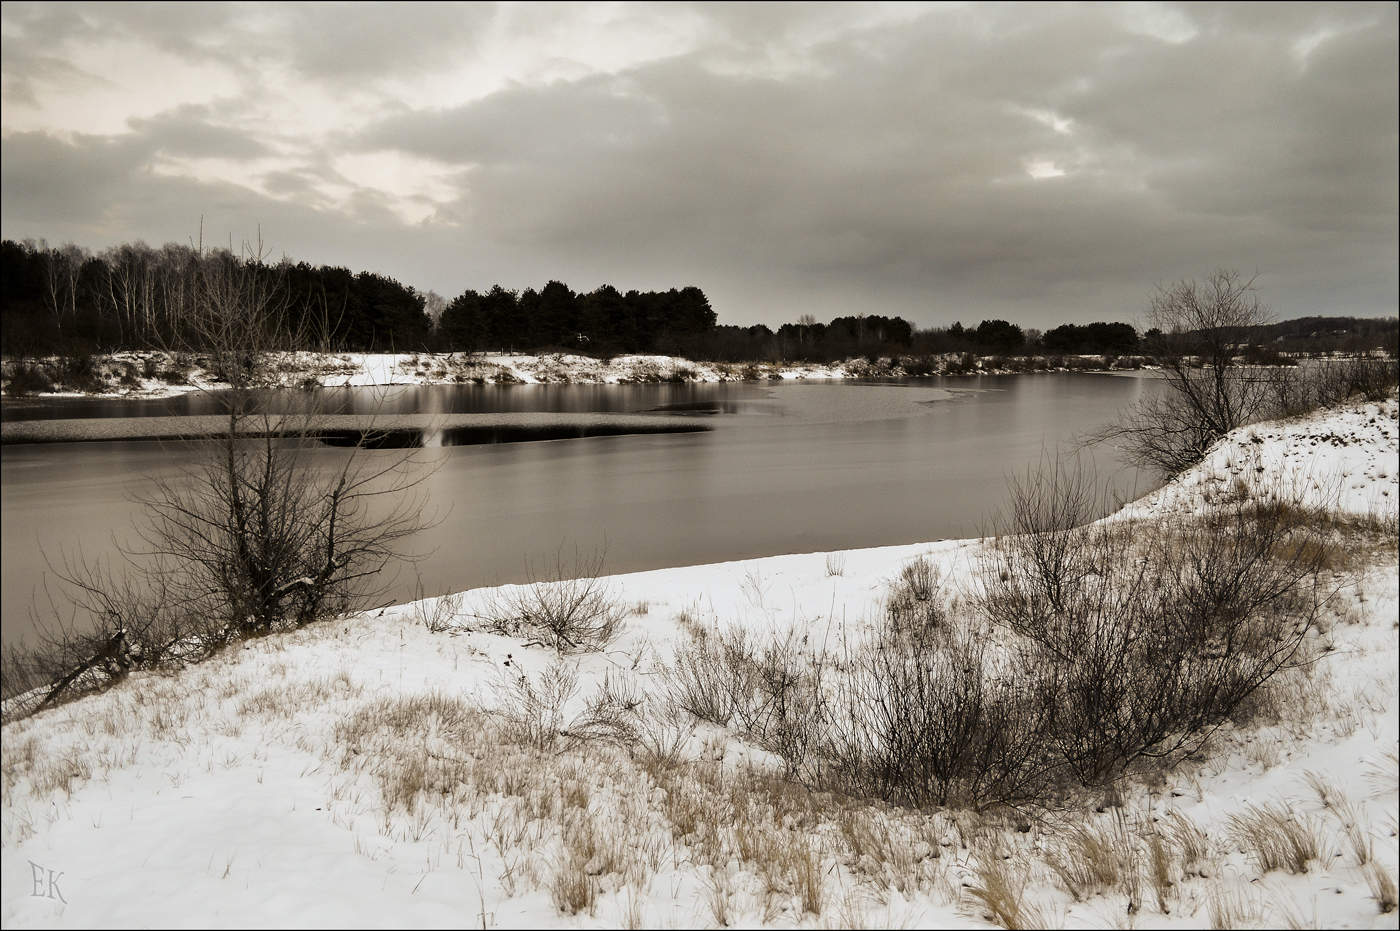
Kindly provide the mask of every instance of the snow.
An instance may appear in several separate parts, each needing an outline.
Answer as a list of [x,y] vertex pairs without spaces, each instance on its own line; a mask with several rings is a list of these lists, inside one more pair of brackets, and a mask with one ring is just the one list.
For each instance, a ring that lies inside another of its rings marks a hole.
[[1207,452],[1204,464],[1125,509],[1134,515],[1191,506],[1243,491],[1255,499],[1285,501],[1309,508],[1323,508],[1353,515],[1391,513],[1400,497],[1400,467],[1396,460],[1398,403],[1395,399],[1355,404],[1342,409],[1249,426],[1221,439]]
[[[475,353],[342,353],[274,352],[271,367],[282,386],[359,387],[401,385],[474,384],[610,384],[663,382],[704,382],[907,377],[905,358],[855,359],[827,364],[749,362],[745,363],[699,362],[669,355],[627,354],[604,359],[568,353],[531,354],[491,352]],[[158,398],[227,387],[205,365],[209,362],[192,353],[176,355],[161,351],[125,351],[93,357],[94,390],[77,390],[63,383],[42,397],[115,397]],[[1100,356],[1058,357],[1054,365],[1048,359],[1006,360],[999,357],[979,357],[968,363],[957,353],[919,359],[916,371],[937,374],[1004,374],[1025,371],[1114,371],[1125,366],[1134,372],[1144,366],[1138,357],[1110,359]],[[30,360],[55,375],[61,368],[59,358]],[[18,360],[5,362],[4,376],[7,380]]]
[[[1064,926],[1208,927],[1221,895],[1243,907],[1247,926],[1270,927],[1297,920],[1328,927],[1397,927],[1397,911],[1381,914],[1345,838],[1347,817],[1368,832],[1378,864],[1393,879],[1400,864],[1396,838],[1400,576],[1392,549],[1369,558],[1330,608],[1332,650],[1297,687],[1308,714],[1222,733],[1206,758],[1125,792],[1124,811],[1148,819],[1176,810],[1198,822],[1215,844],[1203,876],[1178,876],[1167,915],[1144,888],[1142,911],[1126,915],[1124,896],[1111,890],[1076,903],[1033,857],[1053,847],[1063,824],[1037,824],[1027,833],[966,814],[908,812],[773,790],[768,755],[711,724],[679,732],[687,759],[713,761],[715,769],[651,770],[604,746],[542,751],[503,741],[496,730],[520,675],[538,683],[558,662],[550,650],[490,632],[472,619],[514,586],[439,596],[252,642],[175,675],[144,675],[104,693],[5,726],[0,918],[7,927],[258,926],[713,926],[836,926],[987,927],[985,915],[968,893],[976,860],[995,841],[1027,884],[1026,901],[1050,922]],[[981,540],[956,541],[786,556],[611,576],[602,581],[631,612],[610,649],[567,659],[578,680],[571,715],[608,680],[633,682],[645,702],[655,701],[656,669],[696,627],[736,624],[757,634],[799,631],[811,647],[859,640],[901,566],[925,556],[958,598],[984,548]],[[1392,399],[1246,428],[1221,441],[1203,464],[1109,519],[1189,511],[1226,494],[1281,495],[1391,522],[1397,520],[1397,402]],[[1224,840],[1231,815],[1275,801],[1317,821],[1327,838],[1323,858],[1302,875],[1267,873]],[[416,764],[459,767],[410,807],[388,808],[382,798],[398,772]],[[566,915],[555,904],[580,831],[593,841],[578,871],[596,885],[594,906]],[[799,869],[777,855],[810,844],[822,893],[820,916],[805,908]],[[856,855],[846,832],[857,821],[891,844],[888,860]],[[407,355],[352,359],[363,379],[398,377]],[[472,710],[464,730],[421,711],[423,695]],[[1327,807],[1303,780],[1308,771],[1335,783],[1351,808]],[[702,811],[700,833],[681,833],[671,807],[690,800]],[[398,725],[383,708],[419,700],[413,723]],[[739,857],[739,824],[767,854]],[[702,832],[734,828],[723,845],[706,847]],[[382,728],[347,739],[367,713]],[[454,631],[429,632],[434,616],[456,621]],[[534,377],[506,356],[489,361]],[[1112,814],[1076,814],[1104,826]]]

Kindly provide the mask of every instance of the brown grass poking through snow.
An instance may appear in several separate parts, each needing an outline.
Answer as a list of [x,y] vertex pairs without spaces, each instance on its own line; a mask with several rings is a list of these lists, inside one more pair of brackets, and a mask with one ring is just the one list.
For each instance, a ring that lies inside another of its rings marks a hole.
[[1343,832],[1354,859],[1358,866],[1365,866],[1372,861],[1373,853],[1371,836],[1360,810],[1349,801],[1343,800],[1334,803],[1332,810],[1341,824]]
[[1366,778],[1371,785],[1373,798],[1394,798],[1400,791],[1400,753],[1392,750],[1384,754],[1377,760],[1371,761],[1367,767]]
[[1369,890],[1378,907],[1381,914],[1388,914],[1397,909],[1397,884],[1395,879],[1380,862],[1373,859],[1367,863],[1363,869]]
[[1130,903],[1134,901],[1134,892],[1138,887],[1138,858],[1134,842],[1121,809],[1115,809],[1113,824],[1103,827],[1088,825],[1075,825],[1064,835],[1061,849],[1047,857],[1046,862],[1076,901],[1083,901],[1097,894],[1119,886],[1128,894]]
[[1312,770],[1307,770],[1303,775],[1303,780],[1313,791],[1324,808],[1332,809],[1340,803],[1346,804],[1345,794],[1336,782]]
[[1028,865],[1020,858],[1008,859],[988,847],[978,852],[976,867],[973,872],[974,881],[968,888],[968,893],[980,906],[977,910],[988,920],[1009,931],[1042,927],[1046,925],[1040,912],[1024,903],[1024,895]]
[[1226,931],[1252,926],[1262,918],[1262,906],[1257,897],[1243,888],[1234,888],[1228,889],[1217,883],[1208,893],[1207,908],[1211,928]]
[[1208,836],[1192,819],[1179,811],[1173,810],[1166,817],[1166,833],[1171,842],[1180,852],[1183,872],[1188,876],[1207,876],[1207,864],[1210,860],[1210,846]]
[[1145,833],[1144,837],[1148,851],[1147,863],[1148,873],[1158,910],[1165,916],[1171,913],[1171,901],[1175,886],[1171,852],[1169,846],[1161,832],[1154,829]]
[[1275,803],[1263,805],[1248,805],[1244,813],[1230,816],[1229,834],[1256,862],[1263,873],[1281,869],[1294,874],[1306,873],[1309,862],[1320,858],[1322,845],[1319,826],[1309,818],[1294,813],[1284,804]]
[[819,916],[822,912],[825,902],[824,877],[822,867],[822,855],[820,841],[816,839],[801,838],[795,840],[788,849],[787,854],[790,870],[794,878],[799,902],[803,912]]

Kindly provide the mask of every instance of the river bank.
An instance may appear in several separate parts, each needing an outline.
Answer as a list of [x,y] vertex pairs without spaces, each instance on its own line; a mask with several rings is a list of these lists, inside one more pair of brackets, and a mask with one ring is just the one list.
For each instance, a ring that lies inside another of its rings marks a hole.
[[[1144,366],[1143,358],[1094,356],[1010,357],[950,353],[936,356],[867,359],[859,358],[828,364],[755,362],[739,363],[699,362],[667,355],[620,355],[604,359],[573,354],[461,353],[289,353],[276,353],[272,366],[277,386],[289,388],[464,384],[488,385],[631,384],[705,382],[752,382],[827,379],[907,378],[943,375],[1010,374],[1053,371],[1075,372],[1134,371]],[[128,351],[68,360],[56,358],[5,361],[1,367],[7,404],[15,397],[101,397],[156,398],[228,387],[198,354],[155,351]]]

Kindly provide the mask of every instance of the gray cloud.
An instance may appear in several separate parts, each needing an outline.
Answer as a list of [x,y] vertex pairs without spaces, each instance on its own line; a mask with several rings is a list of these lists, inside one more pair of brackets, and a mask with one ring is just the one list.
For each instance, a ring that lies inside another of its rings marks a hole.
[[[79,239],[93,245],[125,239],[185,239],[200,213],[237,230],[260,226],[296,257],[378,269],[446,295],[499,281],[517,287],[559,277],[579,287],[701,285],[727,322],[782,322],[802,313],[901,313],[924,325],[1002,315],[1030,326],[1141,315],[1153,284],[1229,265],[1253,273],[1276,313],[1394,313],[1397,300],[1397,21],[1394,5],[1194,5],[1172,10],[1195,34],[1158,37],[1110,7],[971,7],[880,22],[871,9],[745,5],[633,9],[635,16],[687,14],[698,22],[689,51],[610,72],[545,83],[518,80],[467,104],[390,99],[380,114],[303,148],[295,165],[261,174],[262,194],[235,185],[153,176],[148,166],[157,153],[249,159],[266,154],[272,142],[254,125],[240,124],[237,102],[181,108],[131,123],[126,136],[59,139],[9,132],[3,140],[5,235]],[[484,7],[385,8],[274,8],[278,31],[249,34],[249,47],[327,86],[381,86],[390,75],[435,73],[509,28],[544,28]],[[366,188],[333,205],[324,185],[349,183],[330,166],[341,151],[406,153],[455,169],[453,196],[420,225],[404,224],[386,193]],[[120,28],[192,57],[229,54],[247,27],[220,13],[185,24],[184,38],[127,10]],[[38,17],[5,43],[28,49],[32,34],[57,38],[88,26],[100,11]],[[1031,163],[1065,174],[1032,179]],[[573,15],[568,8],[528,11],[530,16]]]
[[270,148],[253,135],[232,127],[217,125],[209,120],[210,108],[197,105],[185,105],[150,118],[132,118],[128,122],[137,137],[143,139],[151,150],[165,154],[198,157],[214,157],[232,159],[252,159],[269,154]]

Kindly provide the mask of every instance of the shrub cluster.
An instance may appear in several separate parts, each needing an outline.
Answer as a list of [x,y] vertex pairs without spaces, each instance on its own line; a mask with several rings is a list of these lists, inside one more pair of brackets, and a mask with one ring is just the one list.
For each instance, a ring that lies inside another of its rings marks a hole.
[[549,572],[542,577],[534,569],[527,567],[528,584],[505,588],[487,604],[483,618],[492,632],[512,636],[530,636],[562,653],[589,652],[603,649],[615,638],[629,610],[601,578],[605,554],[601,551],[588,558],[576,553],[572,564],[566,565],[561,553],[557,555]]
[[892,582],[875,637],[838,655],[810,654],[794,635],[761,642],[740,631],[699,633],[664,672],[672,702],[694,716],[732,727],[783,758],[790,772],[812,785],[904,805],[1041,805],[1079,787],[1107,786],[1139,764],[1189,756],[1276,672],[1305,660],[1305,643],[1325,601],[1318,584],[1328,549],[1299,510],[1234,503],[1208,514],[1143,528],[1125,520],[1084,524],[1093,502],[1092,484],[1075,474],[1051,472],[1013,488],[1010,525],[981,566],[980,588],[966,611],[949,611],[932,565],[922,558],[906,565]]

